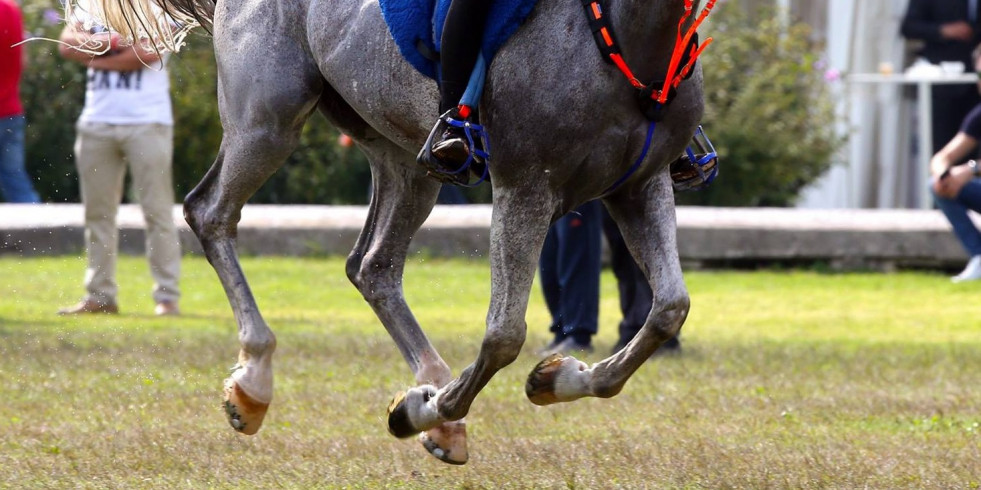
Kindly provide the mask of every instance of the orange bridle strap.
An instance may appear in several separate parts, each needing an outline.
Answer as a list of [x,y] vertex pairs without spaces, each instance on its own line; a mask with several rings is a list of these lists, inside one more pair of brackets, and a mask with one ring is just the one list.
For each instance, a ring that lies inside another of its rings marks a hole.
[[[708,0],[705,6],[691,25],[685,30],[684,25],[692,15],[695,0],[685,0],[685,10],[679,22],[675,43],[663,85],[659,90],[651,90],[651,99],[662,105],[669,102],[670,95],[691,72],[696,63],[697,59],[713,39],[709,38],[699,45],[696,35],[698,28],[713,9],[718,0]],[[639,90],[653,89],[636,78],[623,58],[612,31],[612,27],[605,17],[600,0],[583,0],[595,39],[603,55],[621,71],[633,87]]]
[[685,11],[678,23],[678,31],[675,45],[663,87],[657,94],[656,100],[662,104],[666,103],[671,89],[676,89],[694,66],[698,57],[713,40],[713,38],[708,38],[701,44],[692,44],[687,63],[683,66],[679,66],[692,39],[698,28],[713,9],[717,0],[709,0],[691,26],[682,34],[684,23],[690,18],[693,8],[693,0],[686,0]]

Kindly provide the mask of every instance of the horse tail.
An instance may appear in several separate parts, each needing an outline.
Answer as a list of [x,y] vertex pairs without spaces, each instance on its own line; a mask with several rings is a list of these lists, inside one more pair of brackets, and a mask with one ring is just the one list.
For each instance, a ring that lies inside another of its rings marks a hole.
[[87,11],[95,21],[131,40],[149,43],[158,49],[177,51],[183,46],[186,35],[196,27],[201,27],[210,32],[212,25],[216,0],[66,0],[66,19],[70,21],[77,17],[72,13],[75,8]]

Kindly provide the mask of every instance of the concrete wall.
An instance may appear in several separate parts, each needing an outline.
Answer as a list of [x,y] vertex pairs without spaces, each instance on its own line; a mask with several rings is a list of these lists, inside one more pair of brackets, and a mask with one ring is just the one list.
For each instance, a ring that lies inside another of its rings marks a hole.
[[[866,268],[888,270],[904,267],[960,268],[967,258],[940,212],[929,210],[811,210],[802,209],[681,207],[677,209],[679,253],[687,267],[751,266],[776,263],[789,265],[822,262],[839,269]],[[285,206],[247,205],[243,210],[238,239],[239,252],[248,255],[345,255],[352,249],[368,212],[366,206]],[[84,246],[83,208],[76,204],[16,205],[0,204],[0,254],[37,255],[81,254]],[[413,240],[411,252],[443,257],[487,257],[491,208],[485,205],[437,206]],[[144,225],[139,209],[133,205],[122,205],[119,216],[121,253],[143,254]],[[175,206],[174,217],[180,228],[182,245],[186,253],[201,254],[200,245]]]

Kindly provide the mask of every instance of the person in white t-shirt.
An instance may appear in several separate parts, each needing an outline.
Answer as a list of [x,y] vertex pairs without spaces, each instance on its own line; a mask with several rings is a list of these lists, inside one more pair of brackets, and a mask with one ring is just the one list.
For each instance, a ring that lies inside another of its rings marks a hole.
[[124,177],[128,167],[131,174],[133,190],[138,197],[146,223],[146,249],[154,284],[152,293],[157,315],[179,315],[178,303],[181,248],[173,216],[174,194],[172,183],[173,125],[166,54],[144,45],[123,43],[118,35],[98,27],[89,27],[90,19],[76,18],[69,20],[60,37],[61,57],[88,66],[85,105],[76,125],[77,135],[74,150],[85,214],[87,266],[84,282],[87,294],[78,304],[60,310],[58,314],[118,313],[116,271],[118,245],[117,212],[123,195]]

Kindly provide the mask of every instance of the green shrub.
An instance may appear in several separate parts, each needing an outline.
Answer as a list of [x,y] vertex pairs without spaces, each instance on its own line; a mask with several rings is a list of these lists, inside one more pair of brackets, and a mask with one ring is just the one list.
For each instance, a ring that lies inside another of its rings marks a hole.
[[788,206],[793,204],[800,190],[812,182],[830,167],[835,152],[843,141],[835,134],[835,118],[832,100],[820,57],[822,51],[810,41],[810,28],[802,23],[783,28],[772,9],[761,9],[749,16],[738,0],[731,0],[718,6],[701,34],[716,38],[700,59],[704,67],[706,110],[703,125],[721,157],[719,178],[706,191],[678,194],[677,203],[725,206]]

